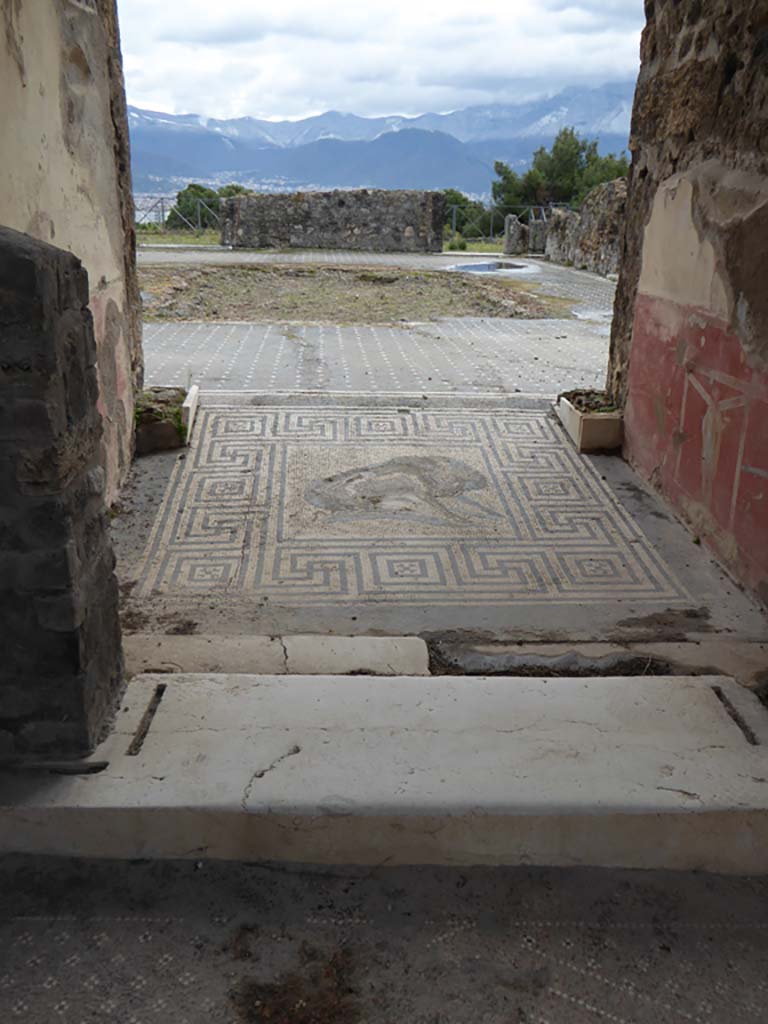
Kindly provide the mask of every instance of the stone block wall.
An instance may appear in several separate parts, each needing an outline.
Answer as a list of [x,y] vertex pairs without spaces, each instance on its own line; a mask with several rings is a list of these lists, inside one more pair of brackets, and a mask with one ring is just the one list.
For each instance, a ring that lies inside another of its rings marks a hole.
[[528,228],[526,224],[522,223],[516,215],[510,214],[505,217],[505,225],[503,250],[505,255],[521,255],[528,252]]
[[439,192],[359,190],[284,194],[259,194],[233,197],[222,204],[222,244],[250,248],[294,248],[335,249],[380,252],[441,252],[445,200]]
[[642,65],[634,105],[631,141],[632,156],[625,233],[611,347],[609,387],[625,408],[626,455],[636,468],[663,492],[738,579],[768,604],[768,182],[768,7],[764,0],[714,0],[681,4],[673,0],[646,0],[647,24],[641,46]]
[[562,208],[558,208],[551,211],[545,248],[545,255],[550,261],[564,265],[575,266],[574,259],[579,242],[580,217],[578,211]]
[[103,426],[97,407],[98,391],[95,344],[87,275],[77,258],[15,231],[0,228],[0,624],[0,759],[79,756],[91,750],[118,697],[122,676],[117,585],[104,501],[106,480],[101,457]]
[[116,0],[57,0],[53,3],[0,0],[0,91],[4,139],[2,188],[0,192],[0,223],[75,253],[88,271],[98,357],[99,407],[103,422],[102,459],[106,472],[107,500],[114,500],[130,465],[133,441],[134,389],[141,386],[143,373],[140,304],[135,262],[135,239],[128,136]]
[[548,226],[548,222],[542,219],[531,220],[528,226],[528,250],[530,254],[541,255],[545,254]]
[[606,276],[619,273],[620,251],[626,215],[627,179],[621,178],[596,187],[586,197],[579,211],[553,209],[548,222],[545,254],[551,261],[572,266]]

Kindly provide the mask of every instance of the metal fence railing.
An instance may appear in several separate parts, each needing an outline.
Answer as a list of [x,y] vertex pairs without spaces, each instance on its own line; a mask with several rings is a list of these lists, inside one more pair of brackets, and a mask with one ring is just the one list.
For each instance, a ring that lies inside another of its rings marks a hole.
[[[207,230],[218,229],[221,224],[221,213],[199,196],[186,196],[180,205],[177,196],[161,195],[154,196],[143,195],[135,197],[135,223],[138,230],[144,229],[153,233],[162,233],[169,231],[200,234]],[[509,205],[489,204],[478,209],[476,203],[469,207],[456,204],[447,207],[445,225],[446,232],[451,238],[460,234],[464,240],[494,242],[503,238],[507,214],[515,213],[524,223],[546,222],[552,209],[558,206],[565,208],[568,204],[526,205]]]
[[168,230],[181,231],[191,231],[198,234],[208,229],[220,227],[221,215],[200,197],[187,197],[181,207],[176,196],[135,196],[135,224],[138,229],[152,227],[161,232]]
[[472,208],[467,213],[467,207],[456,204],[448,206],[446,224],[452,237],[460,233],[465,240],[477,240],[493,242],[503,237],[507,215],[516,214],[524,223],[547,222],[551,211],[556,208],[567,208],[568,204],[551,203],[544,205],[525,204],[521,205],[503,205],[491,204],[481,210]]

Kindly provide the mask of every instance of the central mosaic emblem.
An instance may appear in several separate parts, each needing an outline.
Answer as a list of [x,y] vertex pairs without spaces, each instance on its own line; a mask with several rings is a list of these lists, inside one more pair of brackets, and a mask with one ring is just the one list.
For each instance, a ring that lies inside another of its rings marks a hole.
[[464,519],[477,513],[477,508],[457,509],[457,505],[469,493],[486,489],[490,486],[487,477],[463,461],[443,456],[400,456],[375,465],[352,469],[313,482],[306,490],[305,497],[309,503],[328,512],[388,517],[407,515],[451,520]]

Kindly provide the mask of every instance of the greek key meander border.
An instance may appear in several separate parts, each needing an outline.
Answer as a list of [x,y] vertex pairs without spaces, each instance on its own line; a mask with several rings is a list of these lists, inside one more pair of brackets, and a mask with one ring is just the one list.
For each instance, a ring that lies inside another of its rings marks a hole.
[[[283,597],[290,602],[305,605],[355,600],[410,604],[455,605],[471,600],[473,604],[566,604],[594,600],[615,600],[687,602],[690,597],[662,562],[596,471],[563,442],[547,412],[530,410],[482,412],[455,409],[408,412],[370,409],[262,406],[257,409],[204,409],[188,457],[175,465],[150,535],[139,577],[139,593],[168,592],[183,560],[210,559],[216,548],[210,542],[178,548],[173,539],[179,520],[178,502],[188,489],[215,477],[243,476],[243,465],[205,462],[216,443],[236,449],[238,439],[252,455],[255,449],[268,449],[269,486],[273,488],[276,450],[311,445],[340,445],[352,443],[422,447],[480,448],[490,470],[511,472],[515,461],[513,451],[531,443],[540,455],[548,450],[597,505],[609,510],[607,522],[614,546],[589,545],[583,540],[557,540],[545,550],[545,540],[470,540],[462,543],[455,536],[387,538],[349,537],[327,540],[275,540],[270,556],[273,568],[282,559],[316,553],[318,563],[335,558],[352,565],[358,588],[343,592],[319,591],[311,579],[303,591],[287,588],[276,579],[263,580],[272,521],[284,515],[285,475],[278,481],[282,499],[268,508],[260,543],[252,545],[252,524],[243,518],[244,532],[239,554],[221,551],[220,559],[240,559],[238,586],[207,584],[196,591],[229,589],[250,592]],[[514,545],[514,556],[524,571],[539,561],[554,579],[553,565],[566,556],[625,557],[627,573],[642,570],[646,585],[632,589],[626,579],[613,586],[573,591],[574,583],[561,576],[559,590],[510,594],[509,579],[448,587],[397,581],[396,590],[359,591],[366,574],[360,560],[384,557],[387,547],[398,547],[403,562],[409,551],[434,547],[446,555],[446,565],[455,563],[456,552],[489,548],[499,557]],[[350,437],[350,423],[370,422],[398,421],[411,427],[403,433]],[[221,434],[210,428],[224,421],[252,424],[254,420],[263,423],[262,434],[246,431]],[[291,430],[291,425],[302,421],[329,424],[335,439]],[[429,423],[436,419],[444,426],[469,430],[472,438],[430,433]],[[244,507],[236,502],[222,508],[242,517],[253,507],[252,496]],[[493,482],[500,496],[505,492],[494,474]],[[526,467],[529,477],[536,478],[536,466]],[[505,446],[506,460],[499,454],[498,445]],[[256,558],[243,558],[245,550],[256,554]],[[494,440],[490,427],[499,432]]]

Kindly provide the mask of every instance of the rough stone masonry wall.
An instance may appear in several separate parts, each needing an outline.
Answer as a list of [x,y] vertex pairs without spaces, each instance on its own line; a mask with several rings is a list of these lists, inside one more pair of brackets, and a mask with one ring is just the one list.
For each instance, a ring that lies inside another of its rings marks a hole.
[[768,603],[768,159],[768,4],[763,0],[646,0],[647,25],[641,47],[642,66],[635,100],[631,139],[632,159],[622,266],[617,295],[608,385],[621,403],[625,401],[626,453],[631,462],[667,495],[738,578]]
[[0,192],[0,223],[76,253],[88,270],[98,355],[99,406],[104,422],[103,459],[107,474],[106,499],[112,501],[131,461],[133,434],[133,392],[142,379],[139,294],[135,266],[135,244],[127,126],[118,27],[115,0],[56,0],[52,2],[0,0],[0,90],[4,144],[2,188]]
[[359,190],[297,193],[284,195],[258,194],[231,198],[223,206],[222,244],[250,248],[298,248],[339,249],[386,252],[442,252],[443,198],[439,192]]
[[545,254],[551,261],[572,266],[606,276],[618,273],[620,257],[620,245],[623,235],[626,210],[627,182],[624,177],[598,186],[587,195],[579,211],[560,209],[553,210],[549,218]]
[[101,461],[102,419],[97,410],[96,350],[86,274],[76,257],[15,231],[0,228],[0,624],[0,761],[17,757],[82,755],[93,747],[117,697],[122,675],[117,586],[104,502],[105,474]]

